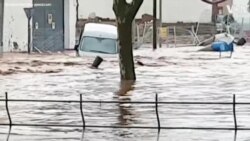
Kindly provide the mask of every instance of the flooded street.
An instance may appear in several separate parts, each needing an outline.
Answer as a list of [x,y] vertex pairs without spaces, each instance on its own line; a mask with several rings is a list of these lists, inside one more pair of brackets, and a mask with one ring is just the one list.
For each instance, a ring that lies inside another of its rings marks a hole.
[[[250,102],[250,46],[236,48],[232,59],[228,58],[229,53],[222,53],[223,58],[219,60],[219,53],[211,52],[196,52],[201,48],[197,47],[175,48],[159,49],[154,52],[149,48],[145,48],[134,51],[135,60],[144,63],[144,67],[136,64],[137,81],[133,84],[120,84],[119,65],[116,58],[104,58],[105,61],[100,65],[100,69],[91,69],[90,66],[95,58],[78,58],[74,57],[74,53],[51,55],[33,55],[29,57],[24,54],[5,56],[0,62],[2,75],[0,75],[0,100],[5,98],[4,92],[9,92],[9,99],[57,100],[79,100],[79,95],[83,93],[83,100],[104,101],[154,101],[156,92],[159,94],[159,101],[164,102],[178,101],[179,102],[232,102],[235,93],[237,102]],[[85,132],[82,132],[82,128],[70,127],[19,127],[13,126],[8,141],[78,141],[82,140],[87,141],[193,141],[234,141],[234,131],[190,130],[163,130],[158,136],[157,129],[110,129],[86,128]],[[234,128],[234,123],[233,118],[232,105],[161,105],[159,107],[159,113],[162,127],[203,127]],[[109,126],[111,125],[134,126],[150,126],[157,127],[157,123],[154,105],[150,104],[139,105],[137,104],[97,104],[83,103],[83,109],[87,125]],[[9,102],[9,108],[13,123],[20,124],[48,124],[71,125],[82,125],[82,122],[79,104],[75,103],[41,103]],[[237,118],[239,127],[250,128],[250,105],[237,105]],[[8,124],[8,117],[5,108],[5,102],[0,102],[0,124]],[[238,131],[237,136],[237,141],[246,141],[250,140],[249,131]],[[9,128],[4,126],[0,126],[0,141],[7,141]],[[128,90],[129,92],[123,93]]]

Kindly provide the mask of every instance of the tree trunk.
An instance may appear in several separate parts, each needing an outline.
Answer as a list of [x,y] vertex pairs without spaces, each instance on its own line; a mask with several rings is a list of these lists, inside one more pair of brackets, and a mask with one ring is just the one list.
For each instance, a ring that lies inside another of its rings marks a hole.
[[118,21],[118,28],[119,44],[119,48],[120,68],[121,80],[136,80],[136,77],[134,67],[133,53],[132,40],[132,35],[131,37],[132,31],[132,22],[119,23]]
[[218,13],[218,4],[212,4],[212,22],[215,23],[216,23],[216,21]]
[[222,3],[228,0],[201,0],[204,2],[212,5],[212,19],[211,19],[213,23],[215,23],[217,18],[218,12],[218,4],[220,3]]
[[133,53],[132,34],[132,24],[135,17],[139,9],[143,2],[143,0],[132,0],[132,2],[128,3],[124,0],[114,0],[113,3],[113,10],[115,14],[117,22],[118,31],[119,43],[119,56],[120,72],[121,80],[136,80],[136,77],[134,67]]

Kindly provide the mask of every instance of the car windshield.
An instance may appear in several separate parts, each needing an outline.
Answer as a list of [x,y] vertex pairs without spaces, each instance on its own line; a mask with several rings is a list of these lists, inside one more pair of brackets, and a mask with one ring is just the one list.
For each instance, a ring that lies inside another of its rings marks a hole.
[[83,37],[80,47],[81,52],[82,51],[91,52],[103,53],[108,54],[116,54],[117,52],[117,44],[115,39],[102,38],[94,37]]

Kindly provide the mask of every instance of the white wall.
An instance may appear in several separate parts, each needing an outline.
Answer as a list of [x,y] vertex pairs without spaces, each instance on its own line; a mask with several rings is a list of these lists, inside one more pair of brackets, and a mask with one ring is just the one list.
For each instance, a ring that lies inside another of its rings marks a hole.
[[[162,0],[163,4],[163,21],[166,22],[175,22],[179,21],[190,22],[199,22],[197,21],[206,22],[210,22],[211,20],[211,9],[212,9],[211,5],[209,5],[205,3],[200,0]],[[113,0],[79,0],[80,4],[80,14],[79,14],[81,18],[87,18],[90,12],[95,12],[97,16],[104,17],[115,18],[115,16],[112,10]],[[147,13],[152,15],[153,11],[152,4],[153,6],[153,0],[144,0],[144,2],[138,13],[136,17],[140,19],[141,15]],[[203,14],[206,13],[205,15]]]
[[[5,4],[4,23],[4,31],[3,40],[4,52],[14,51],[13,50],[13,42],[17,42],[20,48],[16,51],[27,51],[28,30],[27,27],[28,23],[27,22],[27,18],[23,9],[23,8],[28,7],[32,7],[32,0],[5,0]],[[64,38],[65,43],[65,47],[66,49],[73,48],[75,43],[75,4],[74,0],[65,0],[65,14],[64,12],[65,18],[65,40]]]
[[25,7],[32,7],[32,0],[21,0],[23,1],[17,0],[5,0],[4,19],[4,28],[3,41],[4,51],[12,51],[13,49],[13,42],[17,42],[19,46],[19,51],[27,51],[27,45],[28,33],[27,24],[28,26],[27,19],[25,13],[23,9]]
[[64,13],[65,27],[64,32],[65,30],[65,36],[64,41],[65,41],[64,43],[65,49],[73,49],[75,45],[75,35],[76,27],[75,29],[76,25],[76,1],[72,0],[65,0],[64,7],[65,11]]

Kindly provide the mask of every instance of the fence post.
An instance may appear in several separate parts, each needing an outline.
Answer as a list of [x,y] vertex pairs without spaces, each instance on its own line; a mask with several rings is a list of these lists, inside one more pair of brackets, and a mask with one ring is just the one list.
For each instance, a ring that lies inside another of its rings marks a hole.
[[9,129],[6,141],[10,141],[9,140],[11,133],[11,128],[9,128]]
[[234,137],[234,141],[237,141],[237,130],[235,130]]
[[82,94],[80,94],[80,110],[83,124],[83,130],[85,130],[85,121],[82,107]]
[[155,101],[155,108],[157,120],[158,126],[158,134],[160,132],[161,128],[159,115],[158,108],[158,95],[156,92]]
[[235,131],[237,131],[238,128],[237,123],[236,110],[236,97],[234,93],[233,98],[233,109],[234,121],[235,129],[234,127]]
[[5,104],[8,117],[9,121],[9,126],[11,127],[12,126],[12,122],[9,110],[8,105],[8,94],[9,93],[5,92]]

